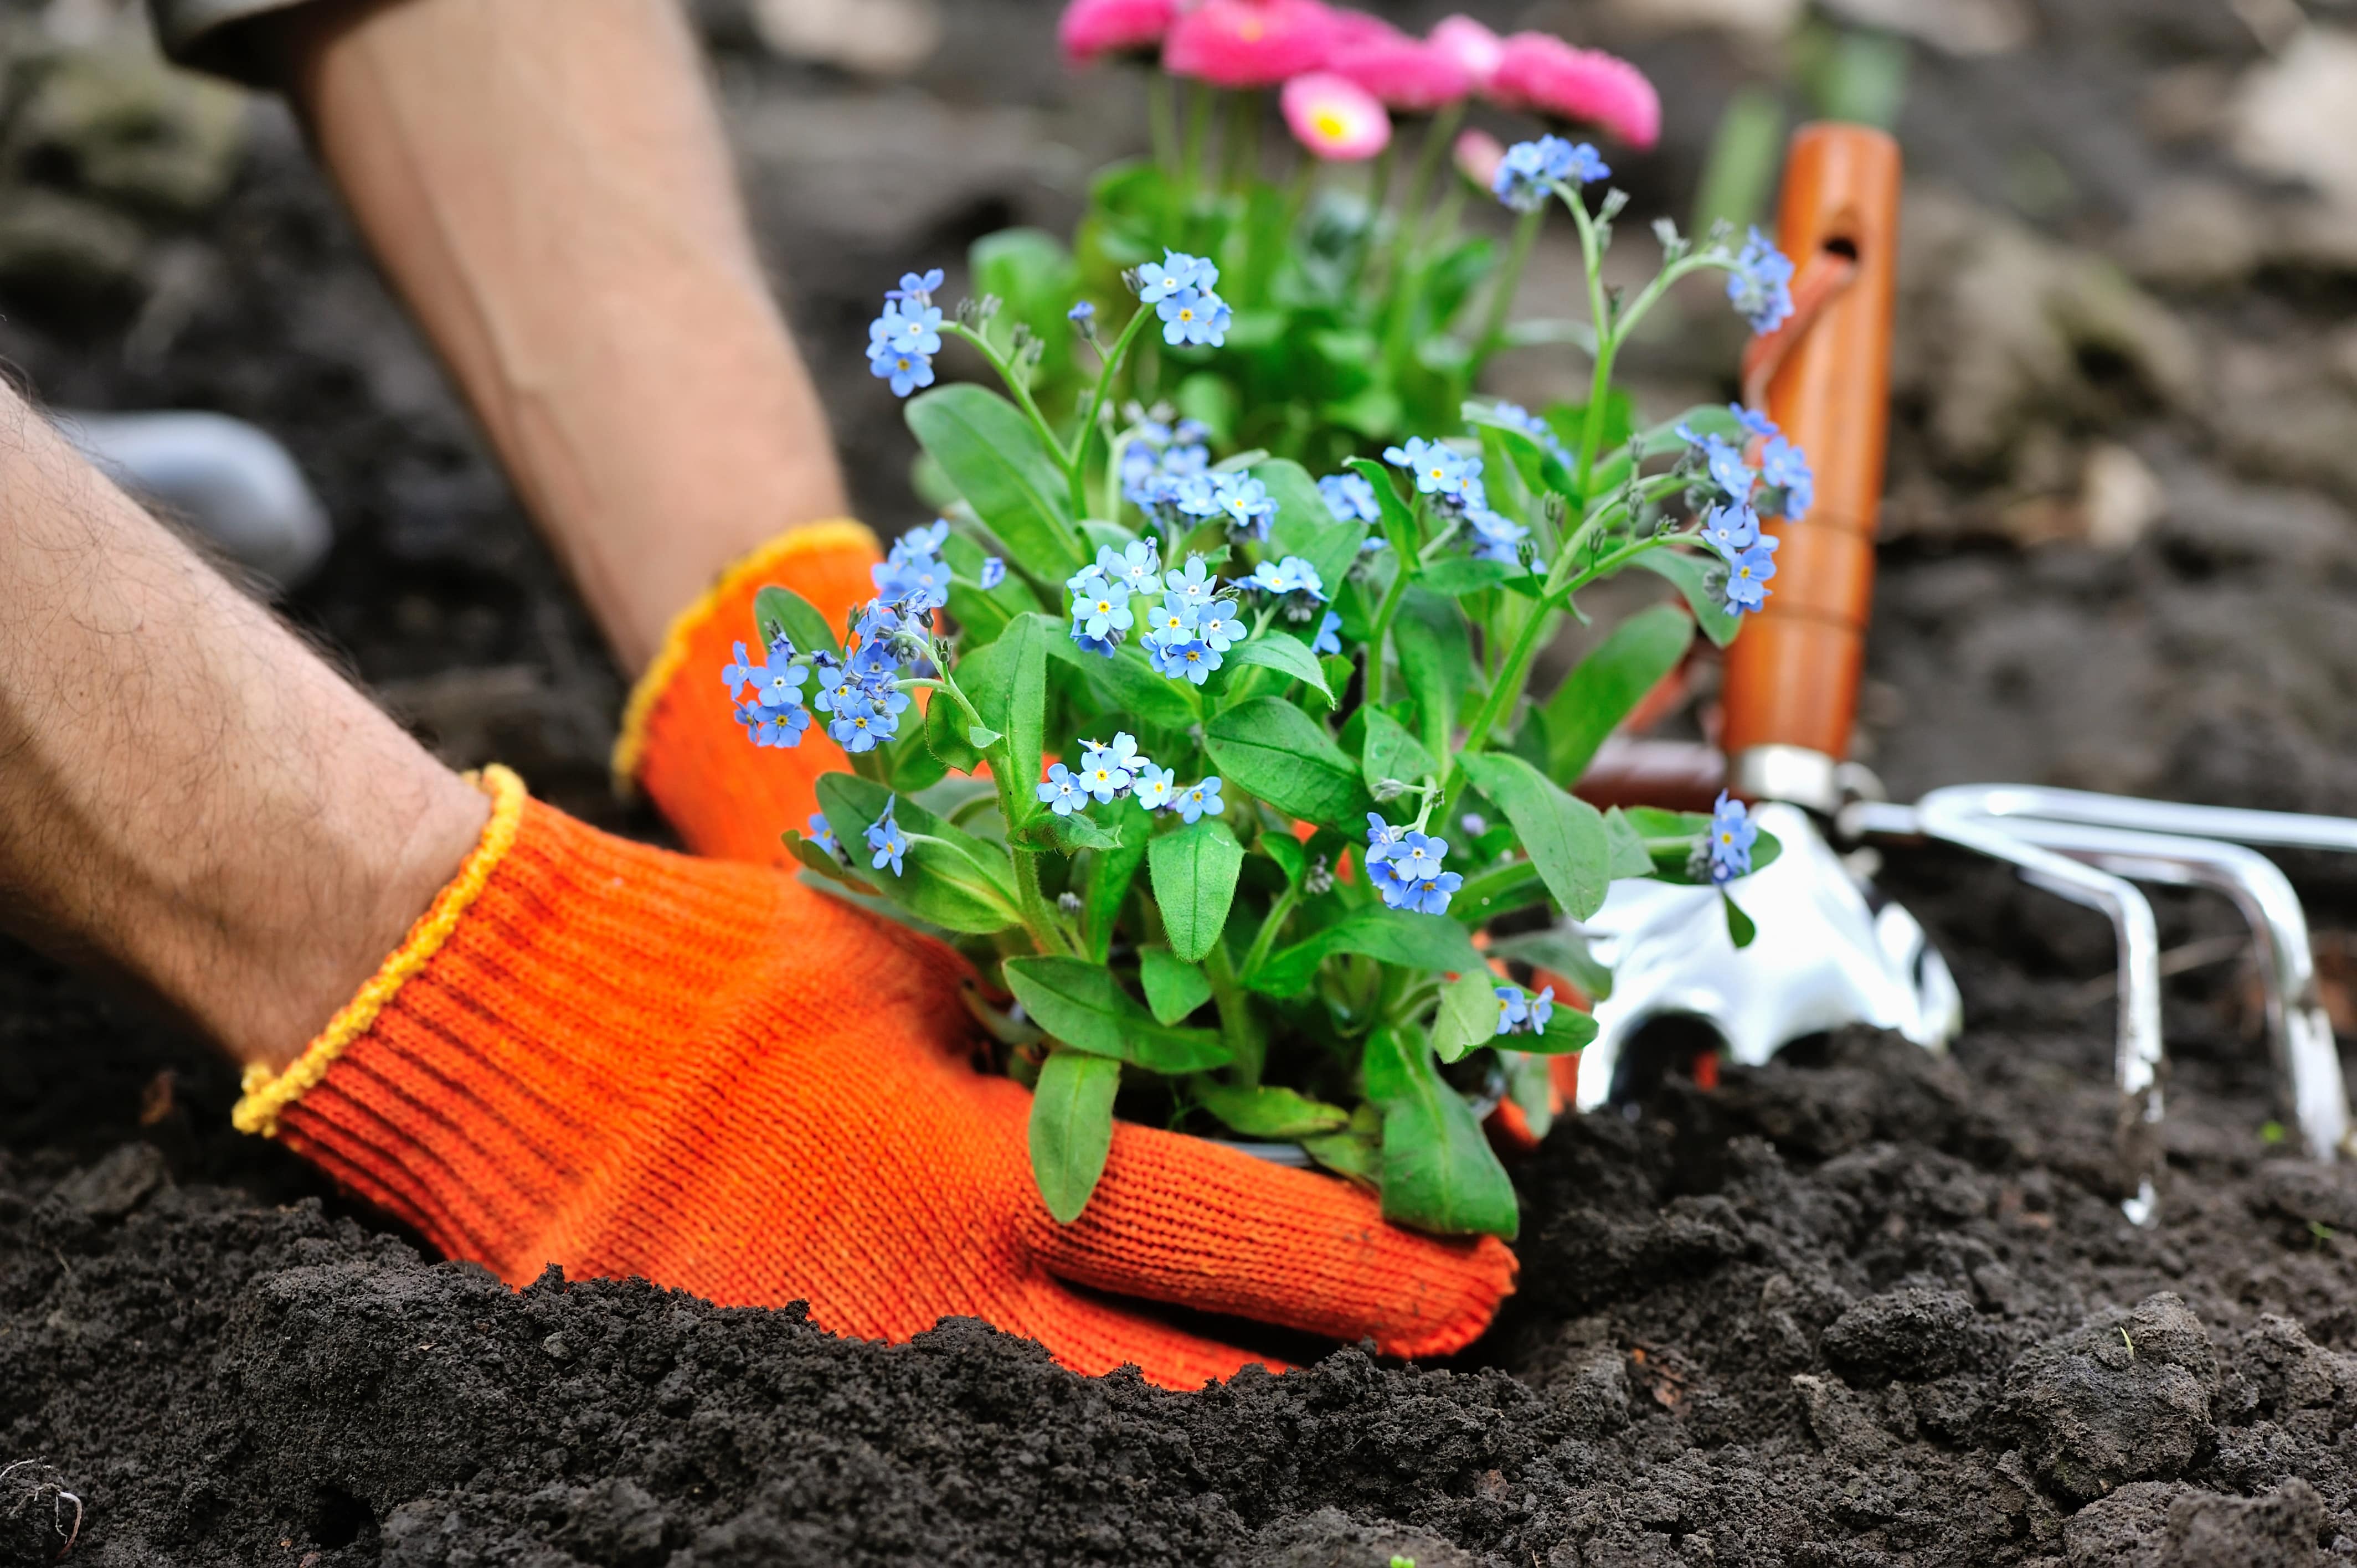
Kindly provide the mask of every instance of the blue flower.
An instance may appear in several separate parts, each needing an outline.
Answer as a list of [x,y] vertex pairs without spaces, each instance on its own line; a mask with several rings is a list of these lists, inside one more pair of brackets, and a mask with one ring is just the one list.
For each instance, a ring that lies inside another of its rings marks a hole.
[[1588,183],[1609,177],[1610,171],[1590,144],[1573,144],[1558,136],[1549,135],[1509,147],[1493,178],[1492,190],[1501,202],[1519,212],[1538,210],[1558,182]]
[[809,667],[800,664],[772,665],[758,666],[750,671],[752,691],[764,709],[778,709],[802,706],[804,701],[802,687],[810,676]]
[[1249,635],[1238,618],[1235,605],[1232,601],[1216,600],[1200,613],[1196,627],[1196,634],[1213,653],[1223,653],[1237,641],[1243,640]]
[[1393,907],[1432,915],[1445,915],[1452,897],[1462,886],[1463,879],[1458,873],[1442,871],[1416,880],[1401,877],[1402,897],[1395,900],[1386,897]]
[[866,842],[873,854],[870,869],[881,869],[888,863],[896,877],[903,874],[902,859],[909,847],[909,840],[894,819],[897,797],[889,797],[883,815],[865,830]]
[[1730,564],[1759,543],[1761,538],[1757,514],[1750,507],[1738,501],[1713,507],[1704,516],[1702,526],[1703,538]]
[[1176,808],[1185,822],[1191,824],[1206,814],[1217,816],[1223,813],[1224,806],[1221,796],[1222,781],[1218,776],[1211,776],[1177,796]]
[[869,354],[872,376],[888,381],[895,396],[905,398],[916,390],[931,386],[935,379],[931,361],[928,356],[892,350],[888,344],[871,348]]
[[1223,660],[1221,650],[1211,648],[1199,638],[1180,641],[1163,640],[1153,645],[1149,653],[1157,672],[1171,679],[1184,679],[1200,687],[1204,684],[1209,675],[1222,667]]
[[1500,514],[1484,508],[1468,509],[1466,518],[1477,536],[1471,553],[1474,558],[1514,564],[1520,561],[1519,545],[1528,535],[1528,530]]
[[1220,275],[1217,266],[1208,260],[1167,250],[1162,263],[1145,263],[1134,270],[1138,297],[1143,304],[1157,304],[1186,290],[1210,291],[1216,285]]
[[1676,427],[1676,435],[1688,443],[1693,454],[1702,458],[1712,484],[1734,501],[1749,501],[1758,479],[1758,472],[1748,465],[1740,447],[1714,434],[1700,434],[1683,423]]
[[1037,799],[1049,806],[1056,816],[1069,816],[1086,802],[1080,781],[1063,763],[1050,766],[1047,779],[1037,785]]
[[1172,801],[1175,787],[1175,774],[1141,758],[1135,777],[1134,797],[1140,805],[1150,811],[1166,809]]
[[1406,830],[1393,826],[1379,814],[1372,811],[1367,813],[1368,823],[1366,862],[1371,865],[1382,863],[1387,858],[1392,848],[1401,841]]
[[1765,414],[1740,403],[1731,403],[1727,406],[1747,435],[1771,439],[1781,434],[1778,425]]
[[1501,1036],[1511,1034],[1519,1026],[1527,1023],[1531,1015],[1529,998],[1519,985],[1499,985],[1493,988],[1499,1005],[1499,1015],[1494,1034]]
[[1232,535],[1248,535],[1258,540],[1265,540],[1276,506],[1261,481],[1241,474],[1224,473],[1210,476],[1212,514],[1225,517]]
[[1753,848],[1759,831],[1750,821],[1745,804],[1721,791],[1714,804],[1708,849],[1709,872],[1715,883],[1725,884],[1750,873]]
[[842,851],[824,815],[820,812],[812,812],[807,820],[807,837],[833,856],[842,859]]
[[1493,404],[1491,411],[1493,417],[1521,431],[1540,444],[1544,451],[1568,465],[1573,458],[1551,425],[1541,416],[1518,404],[1501,401]]
[[985,557],[980,564],[978,578],[979,586],[985,590],[993,589],[1004,581],[1006,574],[1006,562],[1001,558],[994,555]]
[[1150,540],[1133,542],[1117,552],[1110,545],[1101,546],[1095,564],[1110,582],[1123,585],[1134,596],[1153,593],[1161,571],[1161,564],[1156,544]]
[[888,306],[871,328],[871,342],[876,341],[878,329],[882,334],[881,341],[896,352],[931,355],[942,350],[940,329],[943,314],[937,306],[915,310]]
[[1117,733],[1111,746],[1098,746],[1085,742],[1079,776],[1080,787],[1101,803],[1108,802],[1132,786],[1140,758],[1136,757],[1135,737],[1124,732]]
[[917,556],[938,556],[946,542],[951,526],[946,519],[937,519],[933,523],[910,529],[903,533],[893,544],[888,558],[897,564]]
[[880,598],[898,605],[911,614],[920,614],[945,605],[952,575],[947,566],[931,555],[912,554],[900,560],[901,552],[896,547],[893,559],[871,565],[871,576]]
[[1773,537],[1763,535],[1753,546],[1729,563],[1726,591],[1728,612],[1760,611],[1770,592],[1764,584],[1775,575],[1776,568],[1772,554],[1778,542]]
[[1081,627],[1075,625],[1071,633],[1071,640],[1083,650],[1109,658],[1115,656],[1120,643],[1118,639],[1089,637]]
[[1181,596],[1174,595],[1165,598],[1148,614],[1146,629],[1141,636],[1149,645],[1160,646],[1193,640],[1203,610]]
[[1734,257],[1727,286],[1728,296],[1738,313],[1747,318],[1755,333],[1770,332],[1791,316],[1793,306],[1789,285],[1793,274],[1793,264],[1755,227],[1751,228],[1743,249]]
[[745,685],[758,678],[757,672],[761,667],[748,664],[746,645],[740,640],[733,644],[733,660],[725,666],[720,675],[732,700],[738,698]]
[[1380,507],[1372,484],[1356,471],[1323,477],[1317,481],[1320,494],[1337,521],[1345,522],[1355,521],[1372,525],[1381,521]]
[[909,273],[902,274],[898,289],[887,291],[886,296],[888,300],[912,302],[921,307],[929,305],[931,294],[943,285],[946,275],[942,269],[934,268],[922,274]]
[[1462,886],[1462,877],[1441,867],[1448,848],[1446,840],[1433,838],[1413,829],[1394,828],[1375,813],[1369,813],[1368,848],[1365,858],[1370,879],[1385,904],[1392,908],[1435,914],[1445,913],[1451,896]]
[[1164,584],[1170,596],[1190,608],[1203,608],[1212,602],[1218,588],[1216,579],[1210,574],[1200,554],[1190,554],[1183,569],[1171,569],[1164,575]]
[[767,708],[757,699],[748,699],[735,707],[734,715],[748,732],[748,737],[757,747],[796,747],[812,721],[809,712],[800,706],[779,709]]
[[1310,645],[1313,654],[1327,655],[1339,655],[1342,652],[1338,632],[1341,624],[1341,616],[1331,610],[1325,612],[1318,630]]
[[1092,303],[1084,299],[1074,304],[1068,312],[1068,319],[1076,324],[1086,324],[1092,322],[1095,315],[1095,308]]
[[1321,577],[1311,564],[1298,556],[1286,556],[1277,563],[1264,561],[1257,564],[1246,585],[1277,595],[1302,593],[1322,601],[1326,598]]
[[1076,596],[1071,614],[1076,629],[1092,639],[1118,643],[1121,635],[1134,625],[1134,616],[1129,607],[1129,589],[1125,584],[1100,579],[1087,594]]
[[1797,521],[1804,518],[1813,500],[1813,478],[1811,466],[1803,451],[1780,434],[1770,436],[1763,450],[1761,474],[1765,486],[1780,494],[1775,510],[1785,519]]
[[1482,466],[1480,459],[1458,452],[1438,441],[1411,436],[1405,446],[1389,447],[1383,456],[1388,462],[1412,472],[1418,492],[1462,500],[1469,499],[1469,487],[1477,487]]
[[1156,307],[1167,345],[1221,347],[1232,315],[1225,302],[1215,293],[1189,288],[1163,298]]
[[1529,1002],[1530,1033],[1543,1034],[1550,1022],[1555,1004],[1555,989],[1551,985],[1544,988]]

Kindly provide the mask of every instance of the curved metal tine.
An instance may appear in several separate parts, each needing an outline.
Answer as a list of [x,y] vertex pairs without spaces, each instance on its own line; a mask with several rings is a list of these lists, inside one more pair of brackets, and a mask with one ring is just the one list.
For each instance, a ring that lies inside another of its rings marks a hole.
[[2154,1129],[2163,1112],[2160,1080],[2165,1061],[2160,1024],[2157,929],[2149,902],[2127,881],[2017,837],[2009,822],[1993,822],[1975,810],[1972,799],[1978,789],[1933,790],[1918,803],[1915,815],[1919,832],[2014,865],[2035,886],[2107,916],[2114,926],[2119,956],[2115,1078],[2122,1100],[2115,1134],[2123,1172],[2136,1182],[2136,1195],[2122,1202],[2123,1212],[2134,1224],[2150,1224],[2157,1214],[2158,1138]]
[[2029,817],[2190,837],[2221,839],[2239,843],[2357,853],[2357,819],[2168,802],[2049,787],[2006,784],[1950,787],[1934,793],[1968,801],[1983,815],[2003,818]]
[[2309,1158],[2329,1161],[2340,1158],[2350,1132],[2350,1114],[2341,1066],[2317,983],[2307,921],[2298,896],[2281,869],[2258,851],[2226,842],[2024,818],[2005,819],[2003,829],[2028,842],[2063,853],[2132,880],[2209,888],[2232,899],[2249,925],[2261,964],[2272,1052]]

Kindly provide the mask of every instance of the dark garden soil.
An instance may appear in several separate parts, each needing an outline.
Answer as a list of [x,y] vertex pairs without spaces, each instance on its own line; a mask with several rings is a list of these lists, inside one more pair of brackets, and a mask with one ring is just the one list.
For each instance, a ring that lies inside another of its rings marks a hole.
[[[636,1283],[546,1280],[512,1294],[475,1268],[434,1263],[279,1152],[227,1130],[231,1076],[199,1047],[109,988],[0,946],[0,1563],[51,1561],[81,1509],[77,1560],[125,1564],[1228,1563],[1309,1568],[1757,1563],[2311,1564],[2357,1554],[2357,1176],[2297,1161],[2268,1137],[2272,1091],[2247,977],[2230,961],[2172,981],[2163,1220],[2137,1230],[2111,1201],[2107,929],[1981,865],[1929,854],[1892,862],[1884,881],[1932,926],[1959,972],[1973,1023],[1951,1061],[1866,1033],[1812,1042],[1706,1094],[1678,1079],[1633,1112],[1566,1120],[1522,1170],[1523,1287],[1491,1336],[1449,1368],[1385,1365],[1355,1349],[1193,1396],[1063,1373],[1029,1344],[958,1321],[899,1348],[834,1339],[789,1312],[725,1311]],[[2232,169],[2218,119],[2269,7],[2204,0],[2042,0],[2027,42],[1989,59],[1919,51],[1903,128],[1914,165],[1892,487],[1865,745],[1896,789],[2004,776],[2255,805],[2357,811],[2357,263],[2300,222],[2308,199]],[[213,406],[257,420],[296,450],[341,531],[329,567],[285,607],[454,761],[509,760],[547,798],[625,831],[661,832],[612,803],[602,768],[621,684],[425,355],[362,260],[282,115],[259,110],[231,194],[188,215],[77,186],[73,161],[16,136],[0,205],[34,188],[138,226],[135,253],[0,246],[0,349],[46,398],[83,407]],[[870,518],[913,521],[895,412],[854,352],[878,280],[1013,219],[1062,224],[1108,124],[1135,124],[1116,87],[1061,81],[1043,40],[1053,6],[957,0],[936,65],[881,88],[765,55],[735,4],[705,5],[756,204]],[[1664,152],[1624,170],[1644,209],[1690,188],[1717,102],[1763,59],[1760,47],[1698,32],[1629,39],[1608,7],[1559,5],[1544,20],[1631,48],[1671,86]],[[2319,863],[2292,866],[2341,978],[2357,878]],[[2164,942],[2179,950],[2233,927],[2219,908],[2165,902]],[[1663,357],[1647,403],[1725,390]],[[1508,380],[1551,396],[1548,368],[1513,365]]]

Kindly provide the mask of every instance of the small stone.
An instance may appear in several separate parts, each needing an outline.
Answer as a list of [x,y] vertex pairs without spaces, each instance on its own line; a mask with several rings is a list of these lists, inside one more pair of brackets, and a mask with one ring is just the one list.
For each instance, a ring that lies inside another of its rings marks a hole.
[[541,1348],[544,1354],[559,1363],[569,1361],[576,1353],[561,1333],[552,1333],[541,1342]]
[[77,1211],[93,1219],[119,1219],[135,1209],[156,1191],[171,1184],[165,1155],[150,1144],[135,1143],[120,1145],[94,1165],[70,1175],[57,1187],[57,1196]]

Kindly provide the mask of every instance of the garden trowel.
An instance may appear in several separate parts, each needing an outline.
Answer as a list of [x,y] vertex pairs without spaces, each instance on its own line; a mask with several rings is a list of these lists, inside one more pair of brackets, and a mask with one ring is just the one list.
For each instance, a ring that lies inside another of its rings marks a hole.
[[1638,1093],[1661,1065],[1646,1041],[1691,1051],[1694,1028],[1707,1027],[1734,1060],[1758,1065],[1791,1041],[1854,1022],[1894,1030],[1931,1050],[1944,1049],[1963,1024],[1954,980],[1914,918],[1867,884],[1866,845],[1945,842],[2008,862],[2031,884],[2107,915],[2117,940],[2118,1160],[2125,1210],[2140,1221],[2154,1212],[2164,1059],[2159,1005],[2159,955],[2152,910],[2136,883],[2208,887],[2227,895],[2249,920],[2266,995],[2268,1032],[2291,1124],[2310,1158],[2338,1158],[2351,1136],[2347,1101],[2299,902],[2279,868],[2247,845],[2357,851],[2357,821],[2190,806],[2023,785],[1942,788],[1910,806],[1889,802],[1866,769],[1846,761],[1860,680],[1884,455],[1900,172],[1896,143],[1866,127],[1815,124],[1795,134],[1781,198],[1780,245],[1796,262],[1792,319],[1754,344],[1745,361],[1745,401],[1764,409],[1814,465],[1817,495],[1804,520],[1768,522],[1781,541],[1774,595],[1727,652],[1720,756],[1694,746],[1682,764],[1664,741],[1624,743],[1601,754],[1581,793],[1626,800],[1643,792],[1643,779],[1684,779],[1687,795],[1717,778],[1782,844],[1780,857],[1731,889],[1760,933],[1747,949],[1734,948],[1716,889],[1624,880],[1581,931],[1614,982],[1595,1010],[1599,1033],[1580,1061],[1577,1100],[1588,1109]]

